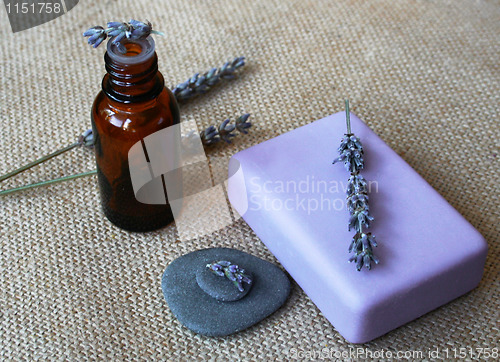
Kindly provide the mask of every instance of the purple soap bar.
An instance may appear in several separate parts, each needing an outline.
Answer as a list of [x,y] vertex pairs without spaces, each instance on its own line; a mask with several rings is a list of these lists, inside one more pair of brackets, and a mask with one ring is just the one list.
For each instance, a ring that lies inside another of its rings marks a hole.
[[347,230],[348,214],[345,204],[345,190],[349,175],[343,164],[332,165],[341,138],[346,131],[345,113],[341,112],[299,128],[238,153],[231,158],[229,166],[228,195],[233,206],[337,330],[351,343],[364,343],[384,334],[452,300],[476,287],[482,276],[488,246],[483,237],[417,173],[356,116],[351,115],[352,132],[360,138],[365,150],[365,168],[361,173],[369,183],[370,210],[375,219],[370,230],[376,236],[379,246],[373,250],[381,262],[369,271],[364,268],[359,273],[353,264],[348,262],[348,248],[355,232]]

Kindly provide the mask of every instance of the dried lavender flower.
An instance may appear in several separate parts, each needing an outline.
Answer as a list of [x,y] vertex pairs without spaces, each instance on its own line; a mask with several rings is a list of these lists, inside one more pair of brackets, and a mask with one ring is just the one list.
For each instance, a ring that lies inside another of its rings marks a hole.
[[218,126],[217,127],[212,125],[206,129],[200,132],[200,136],[203,144],[206,145],[211,145],[223,140],[227,143],[231,143],[231,138],[237,136],[233,133],[236,129],[241,133],[248,133],[246,130],[251,127],[251,123],[247,121],[251,114],[245,114],[237,118],[235,124],[231,124],[229,119],[227,119]]
[[351,131],[350,122],[349,103],[346,99],[346,114],[347,132],[342,140],[338,151],[340,155],[333,163],[344,162],[345,167],[351,174],[347,186],[347,208],[350,214],[348,226],[349,231],[353,228],[356,232],[347,251],[354,254],[347,261],[356,263],[356,269],[359,271],[364,267],[369,270],[371,269],[371,261],[378,265],[379,259],[373,254],[373,248],[377,246],[374,236],[370,233],[364,233],[363,228],[369,228],[371,223],[374,219],[370,214],[368,200],[369,201],[367,183],[363,176],[359,175],[360,170],[364,169],[363,150],[361,142]]
[[356,193],[367,193],[368,189],[367,188],[367,183],[363,176],[358,174],[354,174],[348,179],[347,190],[348,195]]
[[343,162],[347,170],[352,173],[360,171],[364,167],[363,150],[362,144],[358,138],[352,134],[346,134],[344,138],[341,139],[341,143],[338,149],[340,156],[332,162],[334,164],[338,162]]
[[148,21],[145,23],[137,20],[131,19],[129,23],[132,29],[130,31],[130,38],[133,39],[136,37],[138,38],[145,37],[149,36],[152,30],[152,26],[150,22]]
[[228,261],[219,261],[205,265],[210,271],[219,276],[225,277],[232,282],[237,287],[240,292],[244,292],[243,283],[250,284],[253,282],[250,276],[245,274],[245,270],[237,265],[232,263]]
[[211,145],[220,141],[220,139],[218,135],[218,131],[216,127],[212,125],[200,132],[200,137],[204,145]]
[[108,36],[104,28],[100,26],[94,26],[83,33],[84,38],[85,37],[89,37],[88,42],[88,44],[92,45],[96,49],[107,37]]
[[349,258],[349,262],[356,262],[356,267],[359,272],[363,266],[369,270],[371,269],[371,264],[372,260],[375,264],[379,264],[379,260],[373,253],[373,247],[376,247],[375,237],[371,235],[371,233],[366,234],[364,233],[357,233],[354,237],[349,248],[349,253],[355,253]]
[[374,219],[369,213],[367,209],[361,208],[359,208],[354,210],[351,214],[349,221],[348,228],[349,232],[352,228],[358,232],[362,232],[363,228],[364,227],[369,228],[370,226],[370,222]]
[[108,22],[106,30],[101,26],[94,26],[83,33],[84,38],[85,37],[89,36],[88,43],[92,45],[95,49],[108,37],[122,54],[126,53],[126,49],[122,42],[125,38],[132,40],[145,39],[151,34],[164,35],[163,33],[152,29],[152,25],[149,21],[143,22],[137,20],[131,19],[128,23],[124,22]]
[[247,121],[250,116],[250,114],[248,113],[237,118],[235,122],[236,129],[241,133],[247,134],[248,133],[247,129],[251,127],[251,122],[247,122]]
[[230,120],[231,119],[226,119],[226,120],[222,122],[219,126],[219,130],[218,128],[220,138],[226,142],[231,144],[231,138],[236,136],[235,135],[231,133],[235,130],[235,125],[231,124],[229,124]]
[[77,142],[82,145],[86,147],[92,147],[94,144],[94,139],[92,131],[92,129],[88,129],[79,136]]
[[237,57],[230,62],[226,62],[220,69],[214,68],[204,73],[200,77],[200,73],[197,73],[184,82],[177,85],[172,92],[178,101],[184,101],[193,97],[196,95],[206,93],[210,88],[219,83],[220,79],[233,79],[235,76],[236,70],[245,65],[245,57]]
[[352,214],[355,210],[360,209],[362,209],[367,211],[369,210],[368,199],[369,199],[367,194],[361,193],[354,193],[352,194],[348,194],[347,201],[347,207],[350,213]]

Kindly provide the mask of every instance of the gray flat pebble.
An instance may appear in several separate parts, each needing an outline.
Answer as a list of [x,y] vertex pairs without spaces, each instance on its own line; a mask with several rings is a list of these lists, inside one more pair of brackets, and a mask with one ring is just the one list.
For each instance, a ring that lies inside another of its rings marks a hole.
[[[174,315],[183,325],[197,333],[209,336],[225,336],[245,329],[257,323],[277,310],[286,300],[290,291],[290,281],[284,272],[276,266],[268,262],[239,250],[226,248],[213,248],[195,251],[177,258],[167,266],[162,278],[162,288],[166,302]],[[229,301],[218,300],[202,289],[197,280],[202,280],[204,276],[214,276],[213,282],[218,281],[223,282],[221,289],[210,287],[205,283],[205,289],[213,294],[218,294],[219,298],[227,298],[235,292],[239,293],[237,289],[229,280],[218,276],[206,270],[206,264],[221,260],[226,260],[243,268],[253,279],[251,288],[244,284],[246,294],[237,300]],[[230,285],[234,290],[228,288]]]

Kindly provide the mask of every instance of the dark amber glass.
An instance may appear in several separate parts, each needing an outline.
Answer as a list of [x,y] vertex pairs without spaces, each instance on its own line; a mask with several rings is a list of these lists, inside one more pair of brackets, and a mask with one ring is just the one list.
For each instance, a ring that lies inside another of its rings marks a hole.
[[179,122],[179,110],[174,95],[165,87],[162,74],[158,71],[157,58],[152,37],[144,40],[126,43],[127,55],[121,55],[110,41],[104,58],[107,72],[102,81],[102,90],[95,99],[91,113],[93,133],[95,140],[95,152],[102,209],[109,220],[121,228],[131,231],[151,231],[162,227],[174,221],[169,204],[147,204],[137,201],[134,192],[129,169],[128,154],[131,147],[149,135]]

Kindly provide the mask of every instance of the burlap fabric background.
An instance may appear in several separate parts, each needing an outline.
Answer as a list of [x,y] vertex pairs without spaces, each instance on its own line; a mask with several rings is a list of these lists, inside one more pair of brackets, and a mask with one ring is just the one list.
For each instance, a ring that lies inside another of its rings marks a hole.
[[[87,28],[111,20],[148,19],[168,37],[156,38],[160,68],[169,86],[242,54],[249,60],[239,78],[181,107],[182,116],[196,120],[200,127],[250,111],[254,125],[249,135],[237,137],[231,146],[219,145],[208,153],[216,183],[224,180],[228,158],[238,151],[343,109],[343,99],[349,97],[354,111],[485,236],[490,247],[483,280],[476,290],[362,347],[370,351],[422,351],[426,357],[429,350],[452,348],[499,348],[498,314],[499,306],[498,223],[500,56],[500,3],[496,1],[451,0],[413,1],[376,0],[214,1],[81,1],[73,11],[49,23],[12,35],[5,10],[0,10],[0,173],[4,173],[25,162],[72,142],[90,123],[89,112],[104,73],[103,47],[93,51],[80,35]],[[233,247],[278,263],[243,220],[213,234],[187,242],[180,242],[174,226],[144,234],[124,232],[110,224],[101,214],[95,177],[88,178],[1,198],[0,247],[0,359],[45,357],[57,359],[229,359],[293,359],[322,351],[348,351],[353,348],[336,331],[296,284],[286,305],[275,314],[250,329],[225,338],[207,338],[188,331],[172,316],[163,298],[159,281],[166,265],[180,255],[200,248],[220,246]],[[78,149],[1,184],[5,188],[93,169],[94,160],[90,151]]]

